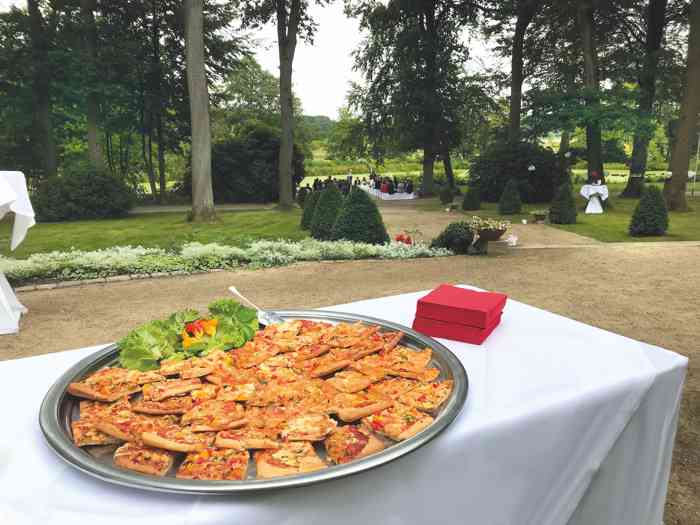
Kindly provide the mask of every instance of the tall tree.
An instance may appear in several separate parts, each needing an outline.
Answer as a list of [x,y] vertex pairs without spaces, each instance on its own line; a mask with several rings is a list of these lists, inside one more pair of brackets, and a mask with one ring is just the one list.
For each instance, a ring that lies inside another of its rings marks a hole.
[[39,5],[39,0],[28,0],[27,5],[30,22],[30,37],[32,52],[32,64],[33,78],[32,82],[33,100],[34,134],[36,144],[34,154],[43,160],[43,176],[49,178],[55,176],[57,172],[57,154],[52,125],[51,112],[51,72],[49,54],[53,34],[55,30],[57,17],[56,6],[49,15],[49,22],[45,21]]
[[99,101],[99,94],[95,87],[97,83],[98,71],[97,31],[94,12],[96,0],[80,0],[80,10],[81,14],[84,44],[90,72],[89,77],[90,88],[87,95],[87,133],[89,162],[93,168],[100,170],[104,168],[104,164],[99,137],[98,123]]
[[664,195],[669,209],[677,211],[687,211],[686,191],[691,145],[696,136],[698,116],[700,112],[700,0],[693,0],[690,13],[690,30],[688,39],[687,62],[687,72],[684,93],[681,105],[680,116],[678,124],[675,144],[673,149],[671,162],[672,176],[664,185]]
[[603,176],[602,148],[602,137],[600,120],[594,116],[600,113],[600,103],[598,61],[596,42],[597,35],[594,16],[597,0],[579,0],[577,7],[577,20],[581,37],[584,68],[584,96],[587,108],[594,118],[589,118],[586,127],[588,171],[589,176],[593,171]]
[[209,96],[205,69],[203,15],[203,0],[184,0],[185,18],[185,38],[186,48],[187,82],[189,96],[192,134],[191,154],[192,176],[192,220],[198,222],[215,220],[211,172],[211,135],[209,113]]
[[634,135],[632,156],[630,166],[630,175],[626,186],[622,193],[623,197],[640,197],[646,169],[649,143],[654,132],[656,123],[653,118],[653,108],[656,91],[657,73],[664,32],[666,25],[666,12],[668,0],[649,0],[646,6],[645,19],[645,30],[642,38],[644,42],[643,63],[638,76],[639,98],[637,111],[639,119],[639,126]]
[[310,4],[324,5],[333,0],[246,0],[242,0],[244,24],[250,27],[257,27],[274,20],[276,25],[280,74],[279,84],[280,94],[281,135],[279,161],[279,207],[284,209],[291,208],[294,203],[292,178],[293,174],[294,116],[294,101],[292,89],[292,79],[293,65],[298,37],[312,43],[316,27],[310,13]]

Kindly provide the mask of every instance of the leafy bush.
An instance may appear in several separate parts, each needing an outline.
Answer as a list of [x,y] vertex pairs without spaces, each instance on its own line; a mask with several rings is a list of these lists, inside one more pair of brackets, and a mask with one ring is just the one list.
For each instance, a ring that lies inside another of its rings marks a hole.
[[439,192],[439,199],[442,204],[449,204],[453,202],[454,197],[454,193],[452,189],[447,185],[442,186]]
[[442,248],[447,249],[457,254],[467,254],[475,236],[468,222],[463,221],[451,223],[432,241],[430,247],[436,249]]
[[75,169],[64,173],[60,176],[44,181],[39,187],[33,196],[33,205],[39,222],[56,222],[68,220],[91,219],[102,219],[126,216],[133,205],[134,197],[126,183],[105,171],[97,171],[90,169]]
[[343,203],[343,196],[335,184],[331,182],[321,193],[314,211],[310,227],[312,237],[319,240],[331,240],[332,230]]
[[517,183],[515,179],[511,179],[506,185],[498,203],[498,209],[500,214],[504,215],[508,215],[520,213],[522,205]]
[[[279,194],[278,164],[280,141],[279,130],[257,123],[242,131],[238,136],[216,144],[212,148],[212,182],[215,201],[221,203],[258,202],[273,202],[278,200]],[[304,155],[299,146],[294,145],[293,160],[293,183],[298,184],[304,177]],[[184,184],[187,190],[191,195],[191,173]]]
[[215,269],[230,269],[245,265],[252,267],[265,267],[285,265],[298,261],[376,259],[406,259],[452,255],[448,250],[430,247],[420,243],[409,245],[398,243],[375,245],[344,241],[321,242],[309,238],[298,242],[258,240],[246,247],[228,246],[215,243],[203,244],[195,242],[186,244],[177,250],[169,251],[159,248],[149,248],[125,246],[87,252],[76,250],[35,254],[26,259],[11,259],[0,256],[0,272],[4,272],[14,285],[35,281],[96,279],[128,274],[143,274],[205,271]]
[[[553,196],[555,184],[563,180],[564,172],[556,156],[552,151],[530,143],[521,143],[513,144],[506,142],[498,142],[472,162],[470,170],[469,187],[480,187],[482,200],[486,202],[498,202],[508,181],[515,177],[521,199],[525,202],[531,203],[540,202],[549,202]],[[527,170],[531,165],[535,167],[534,171]]]
[[306,230],[310,229],[315,209],[319,199],[321,192],[319,191],[312,191],[305,200],[304,207],[302,214],[300,227]]
[[380,213],[374,201],[366,192],[358,188],[353,188],[345,200],[334,225],[331,236],[334,239],[343,239],[371,244],[383,244],[390,241]]
[[640,200],[634,211],[629,227],[629,233],[633,236],[640,236],[665,235],[669,224],[669,220],[667,208],[661,191],[655,186],[645,186]]
[[464,195],[464,198],[462,204],[462,209],[466,211],[475,210],[479,210],[481,207],[481,199],[480,190],[477,186],[473,188],[468,188]]
[[551,223],[558,224],[575,224],[577,215],[576,205],[571,186],[565,183],[559,187],[549,210],[549,218]]

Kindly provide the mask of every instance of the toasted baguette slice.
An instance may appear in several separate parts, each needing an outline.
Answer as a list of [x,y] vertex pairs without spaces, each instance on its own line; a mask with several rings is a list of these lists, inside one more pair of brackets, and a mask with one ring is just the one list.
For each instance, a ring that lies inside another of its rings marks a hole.
[[380,451],[384,448],[384,444],[371,432],[364,427],[353,425],[338,427],[325,441],[325,446],[329,459],[337,464],[347,463]]
[[192,397],[174,397],[159,401],[148,401],[141,399],[132,403],[132,408],[133,412],[155,415],[183,414],[192,408],[193,402]]
[[344,370],[339,372],[332,377],[326,380],[330,384],[336,389],[342,392],[351,393],[363,390],[369,386],[373,382],[371,378],[359,372],[351,370]]
[[142,387],[136,384],[128,383],[109,384],[107,383],[91,383],[80,382],[68,384],[67,392],[75,396],[86,399],[110,403],[140,391]]
[[170,452],[159,449],[152,448],[139,443],[126,443],[117,449],[114,454],[114,464],[118,467],[154,476],[163,476],[168,472],[172,465],[174,460],[174,455]]
[[258,478],[270,478],[315,471],[326,467],[326,465],[316,453],[310,443],[306,442],[293,442],[282,445],[282,447],[276,450],[265,450],[256,452],[255,459]]
[[143,372],[136,370],[129,370],[126,376],[126,382],[133,383],[141,385],[154,382],[163,381],[165,380],[165,376],[162,375],[155,371],[151,371]]
[[174,425],[170,427],[149,432],[144,432],[141,436],[143,442],[147,445],[176,452],[192,452],[205,449],[214,441],[215,433],[201,432],[196,433],[187,428],[184,428]]
[[453,387],[453,380],[444,380],[446,381],[423,384],[399,396],[398,401],[403,404],[416,408],[422,411],[433,411],[440,407],[450,395]]
[[95,445],[103,445],[120,443],[123,441],[98,430],[94,421],[86,421],[82,420],[71,421],[71,427],[74,444],[79,447]]
[[187,393],[201,388],[201,380],[198,378],[190,379],[174,379],[148,384],[143,387],[143,399],[147,401],[161,401],[168,398],[186,394]]
[[432,417],[412,407],[410,407],[396,403],[393,406],[381,412],[363,418],[362,423],[369,429],[387,437],[395,441],[401,441],[410,438],[429,426],[433,421]]
[[287,421],[282,429],[281,434],[282,438],[288,441],[318,441],[322,440],[337,428],[337,423],[326,415],[320,414],[304,414],[291,419]]
[[189,453],[178,470],[176,477],[182,479],[219,480],[242,480],[246,478],[249,456],[247,451],[208,448],[203,450]]
[[194,407],[182,416],[182,423],[191,425],[191,430],[197,432],[216,431],[228,429],[238,428],[246,424],[245,415],[245,411],[242,405],[235,402],[215,399],[204,402]]
[[177,420],[175,416],[147,416],[131,412],[127,413],[106,416],[96,421],[95,425],[97,429],[104,433],[124,441],[133,442],[141,441],[142,432],[149,432],[159,428],[174,424]]

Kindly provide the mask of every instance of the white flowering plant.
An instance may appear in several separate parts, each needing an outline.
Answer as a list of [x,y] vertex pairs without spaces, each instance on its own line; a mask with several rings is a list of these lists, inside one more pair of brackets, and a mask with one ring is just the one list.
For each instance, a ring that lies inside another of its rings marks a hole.
[[0,256],[0,270],[15,284],[43,281],[99,279],[119,275],[134,275],[205,271],[217,269],[232,269],[240,266],[263,267],[281,266],[304,261],[373,259],[405,259],[435,257],[453,255],[449,250],[429,247],[423,243],[406,244],[397,242],[381,245],[376,245],[344,241],[320,241],[312,239],[305,239],[300,241],[276,240],[258,240],[241,247],[209,243],[190,242],[179,248],[171,249],[120,246],[94,251],[83,251],[75,249],[65,252],[52,252],[35,254],[26,259],[14,259]]
[[472,232],[475,233],[486,230],[493,230],[504,231],[511,227],[511,221],[473,216],[469,222],[469,226]]

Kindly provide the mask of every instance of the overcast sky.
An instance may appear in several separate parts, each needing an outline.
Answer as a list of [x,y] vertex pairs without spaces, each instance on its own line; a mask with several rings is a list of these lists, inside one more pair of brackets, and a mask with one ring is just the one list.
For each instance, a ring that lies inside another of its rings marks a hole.
[[[353,61],[351,54],[361,40],[358,21],[344,16],[343,9],[343,2],[334,2],[330,5],[323,7],[313,4],[312,15],[318,23],[318,29],[312,47],[301,40],[298,44],[294,61],[293,81],[296,95],[301,99],[305,115],[324,115],[336,119],[340,107],[344,105],[350,82],[359,80],[359,75],[352,70]],[[256,50],[257,59],[264,68],[278,76],[278,58],[276,42],[276,30],[274,24],[269,24],[254,36],[258,46]],[[487,47],[482,42],[473,42],[470,46],[473,66],[485,61],[493,66],[493,60]],[[12,5],[26,6],[26,0],[0,0],[0,11],[7,10]]]

